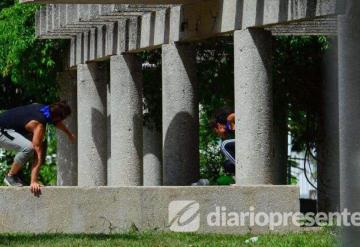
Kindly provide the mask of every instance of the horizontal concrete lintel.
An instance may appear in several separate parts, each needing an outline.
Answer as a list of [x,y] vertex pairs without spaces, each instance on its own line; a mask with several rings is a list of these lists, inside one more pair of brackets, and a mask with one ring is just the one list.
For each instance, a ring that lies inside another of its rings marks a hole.
[[115,13],[116,12],[123,11],[156,11],[169,8],[173,6],[175,5],[166,4],[168,5],[156,5],[138,4],[137,5],[135,4],[126,5],[120,4],[116,4],[114,8]]
[[69,39],[73,38],[75,35],[59,34],[49,34],[45,35],[41,35],[36,37],[39,39],[61,39],[59,40]]
[[[209,187],[47,187],[43,188],[40,197],[36,197],[31,194],[28,187],[20,188],[0,187],[1,198],[0,203],[0,233],[28,232],[35,233],[111,233],[128,231],[134,225],[141,230],[149,230],[153,229],[166,230],[173,229],[169,222],[178,217],[178,213],[190,203],[194,203],[190,209],[194,215],[193,230],[202,233],[251,233],[255,234],[269,232],[269,226],[256,226],[250,227],[247,221],[244,226],[229,227],[211,226],[207,224],[207,214],[216,213],[217,207],[226,207],[227,212],[250,212],[252,207],[255,214],[259,212],[269,213],[274,212],[284,213],[299,212],[299,188],[294,186],[211,186]],[[274,227],[276,232],[285,232],[300,229],[292,224],[291,218],[286,221],[290,225]]]
[[291,32],[287,32],[271,31],[273,36],[336,36],[339,34],[335,33],[329,32],[328,33],[324,32]]

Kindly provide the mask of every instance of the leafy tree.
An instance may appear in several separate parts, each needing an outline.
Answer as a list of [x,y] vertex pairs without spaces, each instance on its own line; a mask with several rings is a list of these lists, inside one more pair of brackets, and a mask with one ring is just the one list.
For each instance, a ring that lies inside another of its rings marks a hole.
[[[63,54],[64,42],[53,41],[36,39],[34,27],[35,12],[39,7],[39,5],[22,5],[13,1],[7,0],[0,3],[0,110],[5,110],[14,107],[35,102],[44,103],[51,103],[57,100],[58,88],[56,82],[56,73],[62,65],[59,61],[62,61],[61,54]],[[56,144],[54,130],[49,130],[49,149],[47,163],[43,167],[40,176],[43,183],[48,184],[54,184],[55,164],[51,158],[56,151]],[[12,160],[11,152],[4,152],[0,157],[0,183],[2,183],[4,174]]]

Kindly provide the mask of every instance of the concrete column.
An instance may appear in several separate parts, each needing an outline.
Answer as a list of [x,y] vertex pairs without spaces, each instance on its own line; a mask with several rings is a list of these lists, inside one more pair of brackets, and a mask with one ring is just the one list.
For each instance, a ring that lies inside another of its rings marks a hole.
[[143,140],[144,140],[143,153],[144,173],[143,171],[144,186],[158,186],[162,185],[162,161],[161,163],[162,157],[162,137],[161,133],[144,125],[143,131],[144,129],[143,135],[144,133]]
[[[360,212],[360,155],[360,133],[359,129],[360,123],[360,52],[360,2],[357,0],[348,0],[346,15],[339,17],[338,27],[339,35],[339,101],[339,124],[340,130],[339,134],[340,138],[340,197],[341,210],[347,209],[351,212]],[[344,231],[342,246],[357,246],[360,241],[360,227],[344,227]]]
[[141,64],[137,59],[135,54],[125,54],[111,57],[110,65],[111,109],[111,166],[109,170],[109,185],[114,186],[138,186],[143,184],[143,132],[142,101],[142,77]]
[[108,66],[104,63],[91,63],[87,64],[78,64],[78,86],[77,90],[78,94],[78,177],[78,186],[103,186],[107,184],[106,180],[107,176],[106,172],[107,168],[107,96]]
[[182,44],[171,44],[162,46],[162,74],[163,120],[163,185],[189,185],[199,179],[199,135],[198,131],[199,121],[197,90],[196,65],[196,57],[193,49],[190,45]]
[[318,177],[317,181],[318,193],[318,210],[321,212],[336,212],[340,209],[339,172],[339,115],[338,92],[338,58],[337,39],[335,38],[330,39],[330,47],[325,55],[324,60],[323,78],[324,78],[322,94],[322,109],[320,121],[320,130],[321,132],[318,144],[318,168],[317,173]]
[[[77,168],[78,157],[77,148],[77,142],[73,144],[69,141],[68,137],[61,131],[57,130],[57,186],[77,186],[77,175],[78,177]],[[59,73],[57,79],[59,84],[60,90],[60,98],[67,101],[71,108],[72,112],[71,116],[67,118],[64,122],[67,127],[77,136],[77,77],[76,70],[69,70],[64,72]]]
[[276,183],[275,169],[274,162],[273,101],[272,93],[271,70],[272,42],[271,33],[260,29],[248,29],[234,32],[234,44],[235,96],[236,128],[236,155],[237,159],[236,170],[236,181],[238,185],[271,184]]

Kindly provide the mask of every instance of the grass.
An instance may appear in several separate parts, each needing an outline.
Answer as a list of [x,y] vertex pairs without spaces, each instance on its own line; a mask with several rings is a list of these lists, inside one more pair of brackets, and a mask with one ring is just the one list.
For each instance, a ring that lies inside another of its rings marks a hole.
[[124,246],[128,247],[137,246],[141,247],[152,246],[162,247],[169,246],[169,247],[182,246],[194,247],[199,246],[250,246],[273,247],[306,247],[327,247],[336,245],[336,238],[334,233],[329,230],[324,230],[317,232],[290,233],[288,234],[272,234],[260,235],[255,243],[245,243],[246,240],[255,236],[247,235],[231,235],[209,234],[185,234],[166,232],[135,232],[123,234],[103,235],[87,235],[81,234],[77,235],[57,234],[0,234],[0,246],[39,246],[43,247],[50,246],[57,246],[61,247],[72,246]]

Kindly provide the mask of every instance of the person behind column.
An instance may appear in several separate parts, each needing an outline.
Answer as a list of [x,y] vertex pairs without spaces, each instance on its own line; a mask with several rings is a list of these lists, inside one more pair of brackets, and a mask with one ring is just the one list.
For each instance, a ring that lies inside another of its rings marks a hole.
[[227,110],[221,109],[216,112],[214,119],[210,122],[210,126],[213,130],[222,140],[221,151],[227,159],[224,163],[224,168],[226,172],[235,175],[235,114],[232,112]]
[[0,114],[0,148],[17,152],[10,170],[4,179],[4,183],[9,186],[23,186],[24,184],[21,180],[18,175],[24,164],[34,157],[34,161],[31,170],[31,180],[30,191],[36,195],[41,192],[40,185],[38,181],[38,175],[46,154],[44,150],[43,142],[47,124],[55,125],[58,129],[66,133],[70,140],[74,143],[76,136],[64,125],[63,121],[71,114],[71,107],[64,101],[63,101],[50,105],[36,104],[38,103],[18,107],[11,109]]

